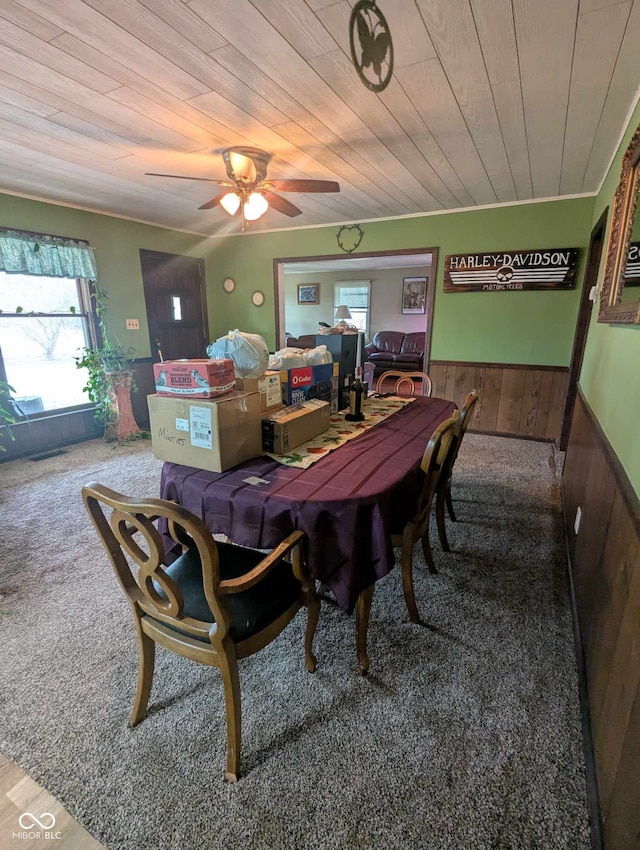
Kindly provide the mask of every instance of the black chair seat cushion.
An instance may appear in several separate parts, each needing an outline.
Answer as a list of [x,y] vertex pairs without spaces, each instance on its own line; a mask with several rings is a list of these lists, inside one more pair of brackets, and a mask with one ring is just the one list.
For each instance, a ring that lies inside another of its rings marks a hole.
[[[302,587],[294,575],[290,564],[282,562],[274,567],[267,576],[251,588],[240,593],[225,595],[231,617],[230,636],[236,642],[243,641],[270,625],[293,604],[300,594]],[[179,586],[184,598],[184,615],[206,622],[215,622],[204,594],[200,555],[194,545],[164,570]],[[218,543],[221,580],[237,578],[247,573],[267,556],[263,553],[247,548],[230,544]],[[165,596],[158,584],[154,583],[160,595]]]

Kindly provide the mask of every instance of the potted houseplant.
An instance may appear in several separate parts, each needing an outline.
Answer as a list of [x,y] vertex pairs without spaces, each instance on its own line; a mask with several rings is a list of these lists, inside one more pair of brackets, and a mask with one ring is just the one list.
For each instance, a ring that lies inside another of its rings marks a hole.
[[6,450],[1,441],[7,437],[11,440],[15,439],[11,428],[17,421],[14,408],[12,402],[11,393],[15,391],[11,386],[0,379],[0,452],[5,452]]
[[105,319],[105,302],[108,295],[96,286],[93,295],[100,333],[101,343],[81,349],[79,356],[75,358],[77,369],[86,369],[88,374],[87,383],[83,389],[95,407],[95,420],[105,428],[104,438],[108,441],[121,441],[129,439],[133,436],[146,436],[137,424],[131,406],[131,392],[136,390],[133,368],[135,349],[123,347],[118,341],[112,342],[107,329]]

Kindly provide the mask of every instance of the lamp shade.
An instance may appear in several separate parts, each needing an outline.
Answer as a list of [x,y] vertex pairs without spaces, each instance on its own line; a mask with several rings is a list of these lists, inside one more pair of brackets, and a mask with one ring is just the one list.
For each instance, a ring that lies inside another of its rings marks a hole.
[[267,199],[263,195],[258,192],[252,192],[249,196],[244,205],[244,215],[246,220],[251,221],[257,220],[259,218],[266,212],[269,206]]
[[234,192],[227,192],[220,200],[220,206],[230,215],[234,215],[238,211],[240,204],[240,197]]
[[351,313],[347,305],[341,305],[336,308],[335,319],[351,319],[352,317]]

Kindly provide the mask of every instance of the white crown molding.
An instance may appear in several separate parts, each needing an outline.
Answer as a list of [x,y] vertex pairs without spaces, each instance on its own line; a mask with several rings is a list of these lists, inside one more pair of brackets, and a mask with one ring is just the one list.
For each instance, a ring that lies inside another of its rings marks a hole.
[[256,232],[246,231],[243,235],[239,232],[219,234],[206,233],[163,225],[136,218],[77,205],[16,192],[1,190],[1,194],[68,208],[152,227],[207,239],[225,239],[231,237],[241,238],[276,233],[340,227],[356,224],[363,224],[387,222],[479,211],[546,203],[592,197],[596,196],[598,192],[593,192],[515,201],[405,214],[383,218],[375,218],[341,221],[318,224],[302,225],[294,227],[264,229]]

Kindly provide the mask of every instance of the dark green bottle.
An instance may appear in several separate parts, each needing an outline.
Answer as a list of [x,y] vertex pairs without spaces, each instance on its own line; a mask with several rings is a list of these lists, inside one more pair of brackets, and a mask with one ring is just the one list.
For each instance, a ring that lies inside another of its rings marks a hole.
[[357,367],[355,371],[355,377],[349,388],[349,413],[345,414],[345,419],[349,421],[361,421],[365,418],[362,412],[362,404],[364,393],[364,387],[361,380],[361,368]]

